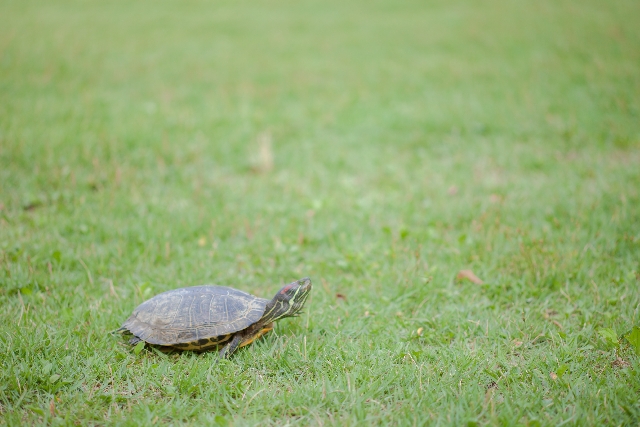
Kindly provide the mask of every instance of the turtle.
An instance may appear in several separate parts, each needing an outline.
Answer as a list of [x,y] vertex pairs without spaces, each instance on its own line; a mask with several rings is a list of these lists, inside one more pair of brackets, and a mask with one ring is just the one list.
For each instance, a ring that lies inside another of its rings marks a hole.
[[134,335],[128,342],[135,345],[143,341],[164,351],[179,350],[188,350],[200,352],[218,349],[220,358],[229,358],[238,348],[250,344],[259,337],[272,330],[274,322],[282,318],[298,316],[312,288],[311,280],[306,277],[283,286],[270,301],[230,287],[207,285],[180,288],[161,293],[140,304],[117,331]]

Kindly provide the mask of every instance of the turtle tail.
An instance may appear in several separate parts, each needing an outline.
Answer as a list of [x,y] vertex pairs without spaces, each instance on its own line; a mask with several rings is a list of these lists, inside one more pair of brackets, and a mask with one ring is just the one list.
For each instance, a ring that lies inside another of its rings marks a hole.
[[118,329],[112,331],[109,333],[113,335],[120,334],[125,334],[130,333],[128,329],[127,328],[123,326]]

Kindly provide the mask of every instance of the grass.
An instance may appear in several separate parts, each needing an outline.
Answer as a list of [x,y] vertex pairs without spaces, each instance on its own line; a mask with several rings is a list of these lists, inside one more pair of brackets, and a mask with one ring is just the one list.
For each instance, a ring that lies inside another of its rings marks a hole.
[[[165,1],[113,2],[1,0],[0,5],[0,407],[1,424],[76,425],[499,425],[634,425],[640,421],[640,358],[627,333],[639,326],[640,222],[640,36],[637,30],[638,1],[469,1],[333,2]],[[216,282],[269,298],[283,283],[309,275],[315,284],[304,317],[280,321],[274,332],[217,365],[214,354],[161,355],[146,349],[138,354],[109,332],[119,327],[136,305],[158,292],[183,286]],[[484,283],[455,279],[462,269],[471,269]]]

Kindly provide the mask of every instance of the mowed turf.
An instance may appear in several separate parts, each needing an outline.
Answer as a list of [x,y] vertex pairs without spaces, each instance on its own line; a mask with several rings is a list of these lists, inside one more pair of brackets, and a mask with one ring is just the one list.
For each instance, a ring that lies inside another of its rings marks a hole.
[[[640,33],[637,28],[640,5],[636,0],[448,1],[114,1],[106,2],[1,0],[0,13],[0,423],[11,425],[401,425],[634,425],[640,421]],[[308,275],[315,285],[302,318],[279,321],[275,331],[217,364],[215,353],[162,355],[148,348],[136,354],[122,337],[111,335],[141,301],[167,289],[209,283],[231,286],[269,299],[283,284]],[[460,270],[471,270],[483,283],[456,278]]]

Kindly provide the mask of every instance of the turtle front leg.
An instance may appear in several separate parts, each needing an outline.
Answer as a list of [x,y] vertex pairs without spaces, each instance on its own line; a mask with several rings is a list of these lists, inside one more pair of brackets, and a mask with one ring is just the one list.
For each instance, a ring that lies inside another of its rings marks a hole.
[[229,358],[233,354],[243,341],[243,337],[241,333],[236,333],[233,337],[219,352],[219,356],[222,360],[222,358]]

